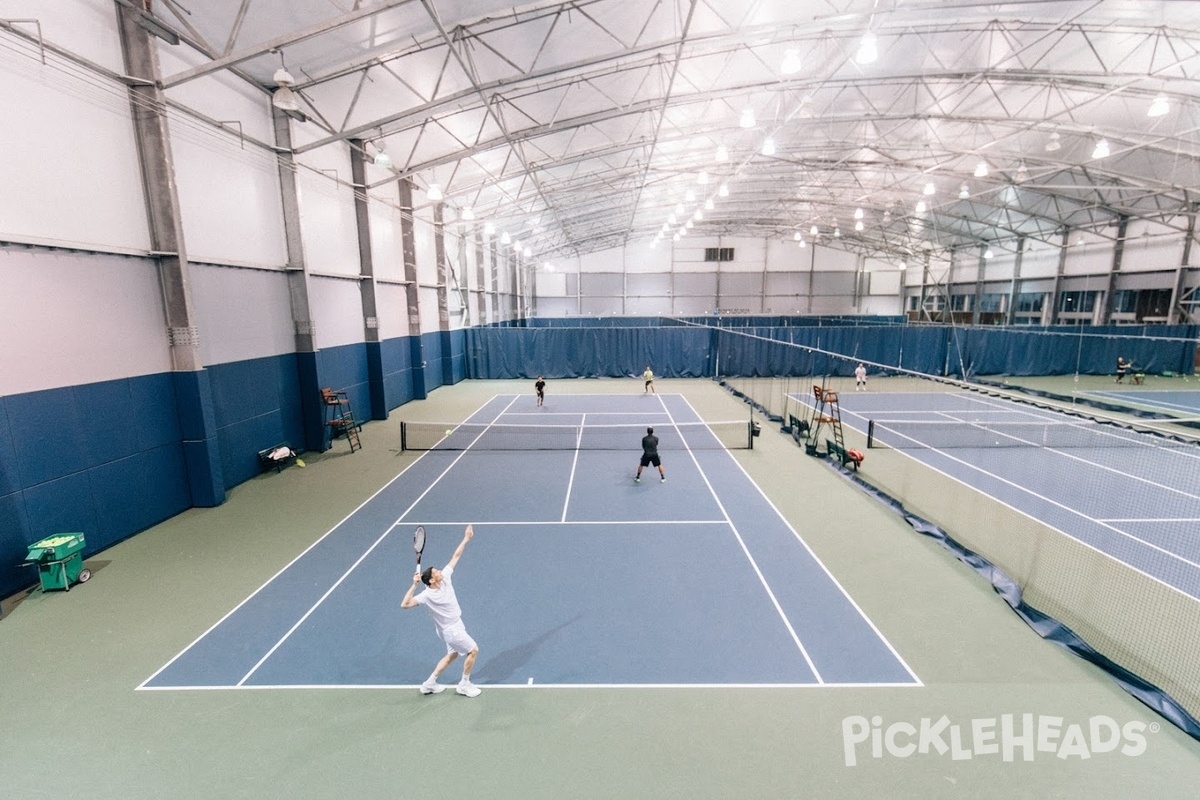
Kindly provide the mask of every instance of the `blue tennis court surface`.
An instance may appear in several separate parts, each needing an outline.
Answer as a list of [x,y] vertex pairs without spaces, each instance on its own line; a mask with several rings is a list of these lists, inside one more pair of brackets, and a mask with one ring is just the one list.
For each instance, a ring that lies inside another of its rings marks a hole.
[[[927,434],[931,440],[943,435],[931,430],[941,423],[959,423],[964,443],[941,445],[929,440],[924,447],[899,443],[906,455],[986,494],[1143,573],[1194,598],[1200,599],[1200,538],[1194,534],[1200,521],[1200,447],[1116,427],[1076,421],[1095,446],[1074,441],[1058,446],[1053,442],[1073,432],[1073,417],[972,392],[955,393],[843,393],[840,398],[844,423],[866,433],[869,419],[893,421],[899,431],[906,422],[935,423],[912,435],[914,443]],[[1050,423],[1052,438],[1045,445],[1032,433],[1013,433],[1013,437],[1029,436],[1028,442],[1000,441],[1010,436],[995,433],[995,442],[978,441],[980,432],[1000,428],[993,423],[1013,424],[1019,432],[1023,423]]]
[[914,674],[727,451],[709,441],[694,409],[679,395],[567,395],[550,398],[542,409],[528,396],[495,396],[466,422],[490,425],[545,424],[654,426],[665,442],[675,433],[679,449],[663,450],[666,484],[652,467],[634,484],[641,434],[591,449],[485,450],[457,440],[455,448],[428,451],[143,684],[146,689],[305,687],[412,687],[424,680],[444,650],[426,610],[398,608],[415,568],[410,536],[418,523],[429,531],[423,564],[443,566],[469,522],[476,532],[455,572],[454,582],[468,630],[481,647],[473,678],[480,686],[718,686],[921,685]]

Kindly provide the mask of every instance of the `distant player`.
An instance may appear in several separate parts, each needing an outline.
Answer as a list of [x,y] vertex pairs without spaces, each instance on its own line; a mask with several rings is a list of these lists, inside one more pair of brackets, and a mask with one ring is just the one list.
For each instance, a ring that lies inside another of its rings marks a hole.
[[[447,654],[440,660],[431,674],[420,687],[421,694],[434,694],[442,692],[447,687],[437,683],[438,676],[460,655],[465,655],[462,676],[456,690],[459,695],[474,698],[482,691],[470,682],[470,675],[478,654],[478,646],[466,631],[451,579],[455,567],[473,535],[473,526],[468,524],[463,538],[445,567],[440,570],[431,567],[415,574],[412,583],[401,602],[401,608],[410,609],[422,605],[426,606],[433,618],[438,635],[446,643]],[[419,583],[424,583],[427,588],[414,597],[413,593]]]
[[536,397],[537,399],[536,405],[540,407],[543,405],[544,399],[544,394],[546,383],[541,375],[539,375],[535,384]]
[[1115,383],[1123,383],[1125,375],[1132,366],[1132,362],[1125,360],[1122,356],[1118,356],[1116,366],[1116,374]]
[[647,434],[642,440],[643,453],[635,477],[635,482],[640,482],[642,472],[645,467],[653,465],[657,468],[660,474],[660,482],[665,483],[665,473],[658,452],[659,439],[654,434],[652,427],[647,427]]
[[648,364],[642,376],[644,381],[644,393],[656,393],[654,386],[654,375],[649,365]]
[[855,370],[856,386],[856,391],[865,391],[867,384],[867,372],[864,364],[859,363]]

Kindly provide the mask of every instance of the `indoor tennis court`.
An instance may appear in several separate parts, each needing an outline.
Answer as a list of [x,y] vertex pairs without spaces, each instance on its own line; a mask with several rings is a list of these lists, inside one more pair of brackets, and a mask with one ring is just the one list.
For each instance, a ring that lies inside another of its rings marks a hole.
[[[146,682],[142,688],[414,686],[423,680],[439,644],[426,613],[396,613],[411,574],[410,532],[419,523],[430,531],[429,565],[442,565],[470,521],[477,534],[456,573],[466,619],[488,645],[473,676],[480,688],[562,686],[918,686],[920,681],[716,437],[715,429],[740,429],[740,447],[751,445],[748,419],[706,425],[682,394],[624,395],[560,395],[538,410],[529,396],[496,396],[456,427],[446,428],[411,465]],[[662,483],[652,468],[640,484],[632,480],[645,427],[657,432],[670,480]]]

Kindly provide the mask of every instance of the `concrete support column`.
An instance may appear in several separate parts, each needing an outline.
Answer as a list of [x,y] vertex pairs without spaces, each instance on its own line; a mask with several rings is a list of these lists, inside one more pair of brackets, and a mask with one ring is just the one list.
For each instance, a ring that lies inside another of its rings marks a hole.
[[275,144],[280,149],[277,159],[287,256],[287,276],[291,314],[293,325],[304,439],[303,448],[309,450],[324,450],[325,444],[324,409],[319,396],[320,384],[315,337],[316,326],[311,316],[309,299],[308,276],[302,243],[299,202],[289,118],[280,109],[273,109],[273,120]]
[[398,183],[398,197],[401,215],[401,237],[404,268],[404,279],[407,303],[411,373],[411,386],[414,399],[425,399],[428,395],[426,386],[419,300],[419,292],[415,254],[415,242],[411,178],[403,178]]
[[1022,268],[1023,258],[1027,238],[1024,234],[1018,237],[1012,277],[1005,318],[1005,325],[1013,324],[1015,316],[1015,307],[1017,300]]
[[137,23],[138,15],[133,9],[117,3],[116,8],[125,71],[132,79],[129,90],[136,142],[146,202],[148,228],[154,257],[158,260],[158,271],[175,392],[191,505],[216,506],[225,500],[225,489],[210,378],[201,361],[195,311],[190,296],[189,271],[182,228],[167,120],[165,99],[159,86],[162,77],[154,38]]
[[1169,307],[1169,314],[1168,323],[1175,324],[1191,321],[1190,313],[1181,306],[1184,279],[1190,260],[1190,256],[1196,232],[1196,220],[1197,214],[1200,210],[1200,203],[1193,203],[1189,210],[1188,215],[1186,235],[1180,264],[1176,271]]
[[439,335],[441,342],[442,363],[438,366],[442,376],[442,385],[453,385],[453,367],[448,306],[449,278],[449,269],[445,244],[445,204],[438,200],[433,207],[434,238],[437,285]]
[[1049,311],[1048,324],[1054,324],[1058,323],[1059,308],[1061,301],[1061,286],[1065,271],[1071,228],[1064,227],[1062,231],[1062,239],[1054,282],[1050,300],[1051,304]]
[[368,389],[371,418],[377,420],[388,419],[388,406],[383,374],[382,351],[378,328],[378,318],[375,283],[373,273],[373,257],[366,176],[365,141],[351,138],[351,167],[360,269],[359,283],[368,379]]
[[1097,324],[1105,325],[1110,323],[1114,307],[1116,284],[1116,278],[1121,270],[1129,220],[1129,215],[1119,215],[1118,232],[1114,247],[1112,263],[1108,277],[1102,314]]

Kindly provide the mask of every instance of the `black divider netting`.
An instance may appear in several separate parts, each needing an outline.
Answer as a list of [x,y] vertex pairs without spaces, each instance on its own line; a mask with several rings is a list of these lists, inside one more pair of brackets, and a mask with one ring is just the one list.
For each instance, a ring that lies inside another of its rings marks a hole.
[[658,438],[660,451],[682,450],[747,449],[752,447],[751,423],[745,420],[738,421],[692,422],[648,425],[644,423],[551,425],[521,424],[446,423],[403,421],[401,425],[401,448],[405,450],[613,450],[640,453],[642,439],[650,426]]
[[1107,448],[1114,447],[1137,448],[1185,447],[1195,449],[1200,456],[1200,447],[1195,441],[1187,440],[1152,429],[1085,419],[1074,421],[1049,420],[1045,421],[895,420],[879,420],[869,421],[868,447],[902,449],[930,448],[935,449],[976,448]]

